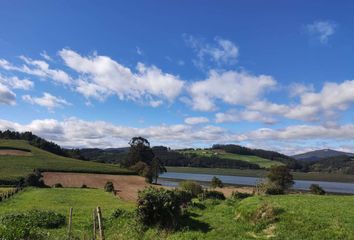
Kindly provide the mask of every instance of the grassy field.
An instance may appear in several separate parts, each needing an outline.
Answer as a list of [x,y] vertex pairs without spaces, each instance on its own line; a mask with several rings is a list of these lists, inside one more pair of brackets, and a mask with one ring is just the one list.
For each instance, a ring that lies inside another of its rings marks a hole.
[[0,187],[0,194],[3,193],[8,192],[8,191],[13,189],[14,188],[4,187]]
[[[89,238],[91,213],[94,208],[98,205],[102,207],[106,229],[106,239],[110,240],[127,239],[172,239],[176,240],[199,239],[207,240],[244,239],[267,239],[272,236],[272,239],[322,239],[326,240],[339,239],[354,239],[354,219],[351,215],[354,211],[354,196],[319,196],[306,194],[302,195],[293,195],[258,197],[253,197],[238,201],[208,201],[202,202],[203,208],[191,207],[189,216],[183,219],[181,229],[175,232],[160,231],[155,228],[143,229],[135,222],[132,214],[126,217],[110,220],[110,214],[117,208],[125,209],[129,212],[133,212],[135,208],[134,204],[124,202],[116,198],[111,194],[95,189],[35,189],[31,188],[24,191],[9,200],[0,203],[0,215],[13,212],[20,212],[32,209],[41,209],[52,210],[67,215],[70,207],[74,207],[73,222],[74,233],[81,238],[85,235]],[[271,222],[253,222],[253,217],[259,207],[265,203],[277,209],[276,221]],[[63,236],[66,231],[66,226],[58,230],[51,230],[51,239],[58,239],[57,236]]]
[[206,150],[203,149],[199,150],[188,150],[178,151],[185,154],[196,154],[201,156],[205,156],[209,157],[214,156],[225,159],[238,160],[244,161],[256,164],[258,164],[260,167],[267,168],[271,167],[273,165],[283,165],[283,163],[263,158],[257,156],[247,155],[242,155],[230,153],[228,153],[222,150]]
[[[265,170],[246,170],[234,169],[212,168],[205,168],[183,167],[166,167],[168,172],[194,173],[202,174],[219,175],[241,176],[258,177],[265,177],[269,173]],[[311,173],[293,172],[294,178],[298,180],[304,180],[325,181],[348,182],[354,182],[354,175],[347,174],[331,173],[309,172]]]
[[116,165],[91,162],[62,157],[42,150],[32,146],[25,141],[19,140],[0,140],[0,145],[3,149],[7,147],[14,148],[27,149],[31,151],[31,155],[27,156],[20,156],[0,155],[0,180],[4,180],[13,181],[19,178],[27,175],[37,168],[44,169],[51,171],[77,172],[123,174],[130,174],[131,172]]

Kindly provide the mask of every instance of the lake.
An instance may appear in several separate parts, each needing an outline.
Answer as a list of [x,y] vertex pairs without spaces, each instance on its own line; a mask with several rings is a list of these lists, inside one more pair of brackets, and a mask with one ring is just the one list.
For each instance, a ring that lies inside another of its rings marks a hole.
[[[234,176],[222,175],[198,174],[190,173],[186,173],[168,172],[160,175],[159,183],[166,186],[173,186],[173,187],[178,185],[178,181],[173,181],[173,179],[182,180],[193,180],[205,182],[210,182],[213,176],[215,176],[222,180],[222,182],[227,184],[242,185],[254,186],[263,180],[263,178],[255,177]],[[331,182],[323,181],[296,180],[294,186],[293,184],[293,189],[302,190],[308,190],[311,184],[317,184],[321,186],[324,190],[328,192],[341,193],[347,193],[354,194],[354,183]]]

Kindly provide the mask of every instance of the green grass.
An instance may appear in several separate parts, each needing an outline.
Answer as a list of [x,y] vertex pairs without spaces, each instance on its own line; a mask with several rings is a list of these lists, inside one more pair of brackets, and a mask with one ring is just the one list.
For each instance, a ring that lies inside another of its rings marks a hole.
[[[321,196],[306,194],[299,195],[269,196],[253,197],[238,201],[208,201],[202,202],[205,208],[193,207],[189,209],[190,216],[182,220],[181,229],[175,232],[163,231],[154,228],[144,229],[139,226],[131,216],[110,220],[110,214],[117,208],[121,208],[131,212],[135,210],[135,205],[117,199],[111,194],[98,189],[75,189],[69,188],[43,189],[29,188],[10,199],[0,203],[0,215],[8,213],[21,212],[36,209],[51,210],[67,215],[70,207],[73,207],[73,229],[76,235],[82,239],[83,235],[90,236],[90,222],[92,210],[98,205],[102,207],[105,227],[106,239],[111,240],[157,239],[186,240],[193,239],[197,240],[256,239],[268,239],[270,233],[274,235],[272,239],[280,240],[317,239],[325,240],[340,239],[354,239],[354,220],[353,216],[354,208],[354,196]],[[266,203],[280,210],[277,216],[278,220],[272,223],[252,223],[252,216],[258,207]],[[51,240],[66,233],[66,226],[57,230],[51,230]],[[274,229],[269,232],[270,226]]]
[[0,194],[7,192],[10,190],[14,189],[13,188],[5,187],[0,187]]
[[27,175],[37,168],[52,171],[75,172],[102,173],[121,174],[132,174],[129,170],[121,168],[117,165],[109,164],[105,164],[87,161],[83,161],[59,156],[32,146],[25,141],[19,140],[0,140],[0,146],[4,148],[8,147],[13,148],[28,149],[33,153],[29,156],[0,156],[0,180],[14,181]]
[[269,168],[274,165],[283,165],[283,163],[276,161],[274,161],[256,156],[250,155],[242,155],[238,154],[228,153],[222,150],[206,150],[200,149],[202,150],[188,150],[178,151],[185,154],[196,154],[201,156],[205,156],[209,157],[216,156],[223,159],[239,160],[248,162],[256,164],[264,168]]
[[[252,177],[265,177],[269,171],[263,170],[257,170],[247,169],[243,170],[239,169],[235,169],[213,168],[206,168],[184,167],[166,167],[167,171],[169,172],[192,173],[202,174],[219,175],[241,176]],[[302,172],[293,172],[294,179],[299,180],[306,180],[325,181],[348,182],[354,182],[354,175],[352,174],[329,173],[317,172],[304,173]]]
[[[51,210],[68,216],[70,207],[73,207],[73,229],[75,234],[82,237],[84,233],[89,233],[90,225],[92,217],[92,211],[98,206],[100,206],[104,217],[109,217],[115,208],[121,208],[129,210],[133,210],[134,204],[122,201],[115,197],[110,193],[105,192],[101,189],[59,188],[28,188],[14,196],[10,199],[0,203],[0,214],[25,212],[34,209]],[[59,235],[66,233],[66,227],[56,230],[52,230],[52,234]]]

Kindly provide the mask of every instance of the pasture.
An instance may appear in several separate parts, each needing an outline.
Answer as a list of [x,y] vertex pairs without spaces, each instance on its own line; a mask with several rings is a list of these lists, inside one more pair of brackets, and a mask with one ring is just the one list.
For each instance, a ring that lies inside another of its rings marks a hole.
[[21,154],[9,155],[10,154],[0,155],[0,182],[11,183],[17,181],[20,177],[24,177],[30,173],[35,169],[39,169],[49,171],[76,172],[99,173],[122,174],[133,174],[132,172],[117,165],[109,164],[105,164],[62,157],[40,149],[30,145],[30,144],[25,141],[19,140],[0,140],[1,151],[3,151],[7,148],[13,150],[17,148],[21,151],[21,149],[27,150],[25,155]]
[[213,156],[218,157],[224,159],[239,160],[248,162],[256,164],[263,168],[269,168],[274,165],[283,165],[283,163],[263,158],[257,156],[249,155],[242,155],[238,154],[228,153],[223,150],[200,149],[199,149],[197,150],[181,150],[178,152],[185,154],[195,154],[200,156],[213,157]]
[[[269,196],[259,196],[247,198],[243,200],[208,200],[201,202],[197,201],[197,205],[188,208],[189,215],[182,219],[181,228],[176,231],[166,231],[155,228],[141,228],[134,219],[135,204],[118,199],[112,193],[107,193],[100,189],[60,188],[43,189],[33,188],[28,188],[10,199],[0,203],[0,215],[15,212],[19,213],[33,209],[52,210],[67,216],[70,207],[74,207],[73,218],[73,230],[76,236],[81,238],[90,236],[92,210],[97,206],[101,206],[104,218],[106,238],[115,240],[122,239],[186,239],[220,240],[231,239],[279,239],[354,239],[354,219],[351,215],[354,211],[354,196],[320,196],[307,194],[297,195]],[[278,209],[274,221],[268,221],[254,222],[254,217],[259,207],[266,203]],[[67,228],[65,226],[56,230],[48,230],[52,239],[60,239],[65,235]],[[117,207],[130,213],[117,218],[112,218],[111,215]]]

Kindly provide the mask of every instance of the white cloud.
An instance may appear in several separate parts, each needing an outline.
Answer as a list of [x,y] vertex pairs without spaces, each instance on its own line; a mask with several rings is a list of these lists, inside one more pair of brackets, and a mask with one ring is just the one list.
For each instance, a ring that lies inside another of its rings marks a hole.
[[0,82],[0,104],[13,105],[17,104],[16,103],[16,94],[11,91],[8,87],[4,85]]
[[36,104],[41,106],[46,107],[50,110],[55,109],[53,108],[67,106],[71,105],[71,103],[67,102],[65,99],[58,97],[52,95],[46,92],[44,92],[42,97],[33,97],[29,95],[26,95],[22,96],[22,99],[27,102],[31,104]]
[[259,99],[266,90],[276,86],[276,81],[271,76],[263,75],[256,76],[245,72],[227,71],[219,73],[219,72],[212,70],[206,80],[196,82],[191,84],[189,91],[191,96],[192,106],[194,110],[208,111],[215,110],[216,108],[215,100],[221,100],[225,103],[233,105],[247,105]]
[[41,55],[45,60],[49,61],[53,61],[53,59],[48,55],[46,51],[42,51],[44,52],[40,53],[40,57]]
[[184,38],[187,44],[194,50],[197,55],[197,59],[194,60],[194,64],[199,67],[203,67],[207,63],[216,63],[217,65],[228,64],[234,64],[237,62],[237,58],[239,54],[238,48],[232,41],[218,37],[214,37],[215,44],[206,44],[201,40],[194,37],[190,35],[184,35]]
[[185,118],[184,122],[187,124],[191,125],[204,123],[208,123],[209,121],[209,119],[205,117],[187,117],[189,118]]
[[321,43],[324,44],[328,42],[328,38],[334,34],[337,26],[335,23],[328,21],[316,21],[311,24],[309,24],[306,26],[309,33],[313,35],[318,38]]
[[289,91],[290,97],[293,97],[300,96],[305,93],[309,92],[313,92],[314,90],[314,86],[310,84],[308,85],[303,84],[299,83],[294,83],[289,86]]
[[253,122],[262,122],[268,124],[273,124],[277,122],[274,118],[267,116],[262,113],[257,111],[253,111],[245,110],[244,111],[230,110],[230,111],[223,113],[216,113],[215,116],[215,120],[217,123],[232,122],[246,121]]
[[43,78],[53,79],[52,80],[58,83],[67,84],[71,84],[72,80],[70,76],[65,72],[63,70],[53,69],[50,68],[48,63],[44,61],[40,60],[33,60],[24,56],[20,56],[20,59],[24,61],[26,63],[19,67],[14,65],[10,63],[6,60],[4,59],[0,59],[0,67],[8,71],[16,71]]
[[136,47],[136,50],[137,54],[141,56],[142,54],[143,56],[143,51],[138,47]]
[[0,74],[0,83],[6,85],[11,88],[18,89],[28,90],[32,88],[33,88],[34,84],[33,82],[27,79],[20,79],[17,77],[16,76],[12,77],[7,77]]
[[103,100],[107,97],[114,94],[118,96],[120,100],[130,100],[143,102],[147,99],[150,104],[154,106],[162,100],[172,101],[179,95],[182,90],[184,83],[179,77],[171,74],[165,73],[155,66],[146,66],[141,63],[137,63],[136,74],[132,70],[126,67],[106,56],[99,56],[95,55],[87,57],[84,57],[73,51],[68,49],[62,49],[59,53],[66,65],[81,74],[76,90],[87,97],[91,97]]

